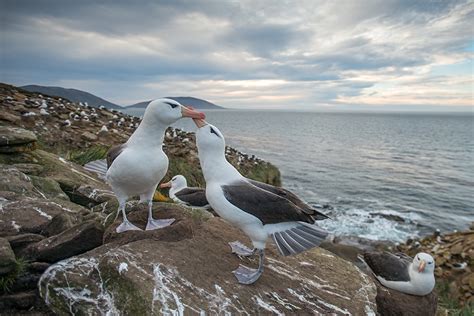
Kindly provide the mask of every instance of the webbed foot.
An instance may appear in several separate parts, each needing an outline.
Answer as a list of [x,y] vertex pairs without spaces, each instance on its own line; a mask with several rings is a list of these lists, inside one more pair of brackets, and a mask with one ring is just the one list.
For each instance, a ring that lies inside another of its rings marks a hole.
[[116,229],[116,232],[119,233],[126,232],[124,231],[136,230],[143,230],[134,225],[130,222],[128,220],[124,220]]
[[145,230],[150,231],[148,230],[153,230],[163,228],[171,225],[175,220],[174,218],[170,219],[149,219]]
[[248,285],[251,284],[255,283],[259,278],[263,272],[263,269],[254,269],[241,265],[237,268],[237,269],[233,271],[234,276],[236,277],[239,283]]

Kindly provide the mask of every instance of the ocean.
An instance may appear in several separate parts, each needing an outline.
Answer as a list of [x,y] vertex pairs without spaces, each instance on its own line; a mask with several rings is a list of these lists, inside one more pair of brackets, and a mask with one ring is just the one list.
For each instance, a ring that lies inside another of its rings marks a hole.
[[[254,155],[276,165],[281,170],[283,186],[313,205],[327,207],[324,211],[332,218],[318,223],[337,236],[355,236],[375,240],[387,240],[398,242],[432,233],[439,228],[442,232],[464,229],[474,220],[474,115],[470,113],[338,113],[238,110],[207,110],[207,121],[218,127],[225,136],[227,144],[243,152]],[[189,131],[196,131],[192,120],[180,120],[174,126]],[[129,114],[142,116],[143,110],[129,110]]]

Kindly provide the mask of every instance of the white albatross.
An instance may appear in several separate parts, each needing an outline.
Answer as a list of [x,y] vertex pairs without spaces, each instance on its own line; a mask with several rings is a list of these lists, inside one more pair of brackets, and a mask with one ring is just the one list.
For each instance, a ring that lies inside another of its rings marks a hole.
[[259,258],[258,268],[254,269],[241,265],[233,272],[238,281],[243,284],[251,284],[257,281],[263,272],[264,262],[264,251],[268,237],[272,237],[282,255],[293,255],[317,246],[325,239],[328,234],[325,230],[315,224],[315,220],[328,218],[324,214],[320,213],[302,201],[288,190],[248,179],[242,176],[225,158],[225,141],[221,132],[215,127],[200,119],[193,120],[197,126],[196,139],[200,162],[206,183],[206,196],[210,205],[219,216],[240,229],[251,239],[254,249],[252,250],[237,242],[230,243],[233,252],[241,256],[250,256],[257,254]]
[[422,296],[429,294],[433,289],[435,285],[434,271],[435,265],[435,261],[431,255],[422,252],[417,254],[414,259],[403,254],[394,254],[386,252],[367,252],[360,259],[367,264],[371,271],[381,284],[388,288],[407,294]]
[[177,203],[194,208],[199,208],[208,210],[210,207],[205,195],[205,189],[197,187],[188,187],[186,178],[182,175],[176,175],[168,182],[160,184],[160,188],[169,188],[169,197]]
[[140,196],[140,202],[148,202],[149,215],[146,230],[153,230],[171,225],[175,219],[154,220],[152,212],[152,200],[158,184],[166,174],[168,167],[168,158],[162,149],[165,132],[168,126],[183,117],[198,118],[204,118],[204,114],[193,109],[184,106],[172,99],[158,99],[149,103],[139,126],[124,144],[112,147],[107,154],[107,159],[92,162],[84,166],[87,170],[105,174],[105,180],[110,185],[118,200],[119,204],[118,214],[121,210],[124,222],[115,229],[119,233],[130,230],[142,230],[128,221],[125,210],[126,201],[133,196]]

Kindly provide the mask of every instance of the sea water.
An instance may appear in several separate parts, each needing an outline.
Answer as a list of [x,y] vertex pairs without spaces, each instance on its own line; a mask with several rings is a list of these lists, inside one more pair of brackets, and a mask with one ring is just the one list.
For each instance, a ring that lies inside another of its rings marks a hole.
[[[207,121],[218,127],[224,135],[228,145],[248,154],[257,156],[276,165],[281,172],[283,185],[311,204],[318,206],[326,205],[325,211],[332,219],[318,222],[335,235],[353,235],[376,240],[402,241],[407,238],[429,234],[436,230],[447,231],[467,228],[474,219],[474,116],[470,113],[331,113],[305,112],[223,110],[206,111]],[[196,130],[191,120],[180,120],[175,126],[190,131]],[[143,112],[131,112],[139,117]]]

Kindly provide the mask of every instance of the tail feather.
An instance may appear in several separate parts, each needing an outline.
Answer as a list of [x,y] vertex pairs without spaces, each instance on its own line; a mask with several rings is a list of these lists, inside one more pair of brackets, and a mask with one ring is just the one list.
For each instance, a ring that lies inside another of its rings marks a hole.
[[321,242],[324,241],[328,234],[324,229],[315,225],[307,225],[302,223],[297,227],[280,232],[276,232],[271,235],[281,255],[285,256],[297,254],[312,248],[320,245]]
[[108,169],[107,165],[107,161],[104,159],[100,160],[91,161],[83,166],[85,170],[98,174],[99,178],[104,179]]
[[280,233],[277,232],[271,235],[280,252],[283,256],[287,256],[292,254],[292,252],[293,251],[289,250],[289,247],[280,234]]

